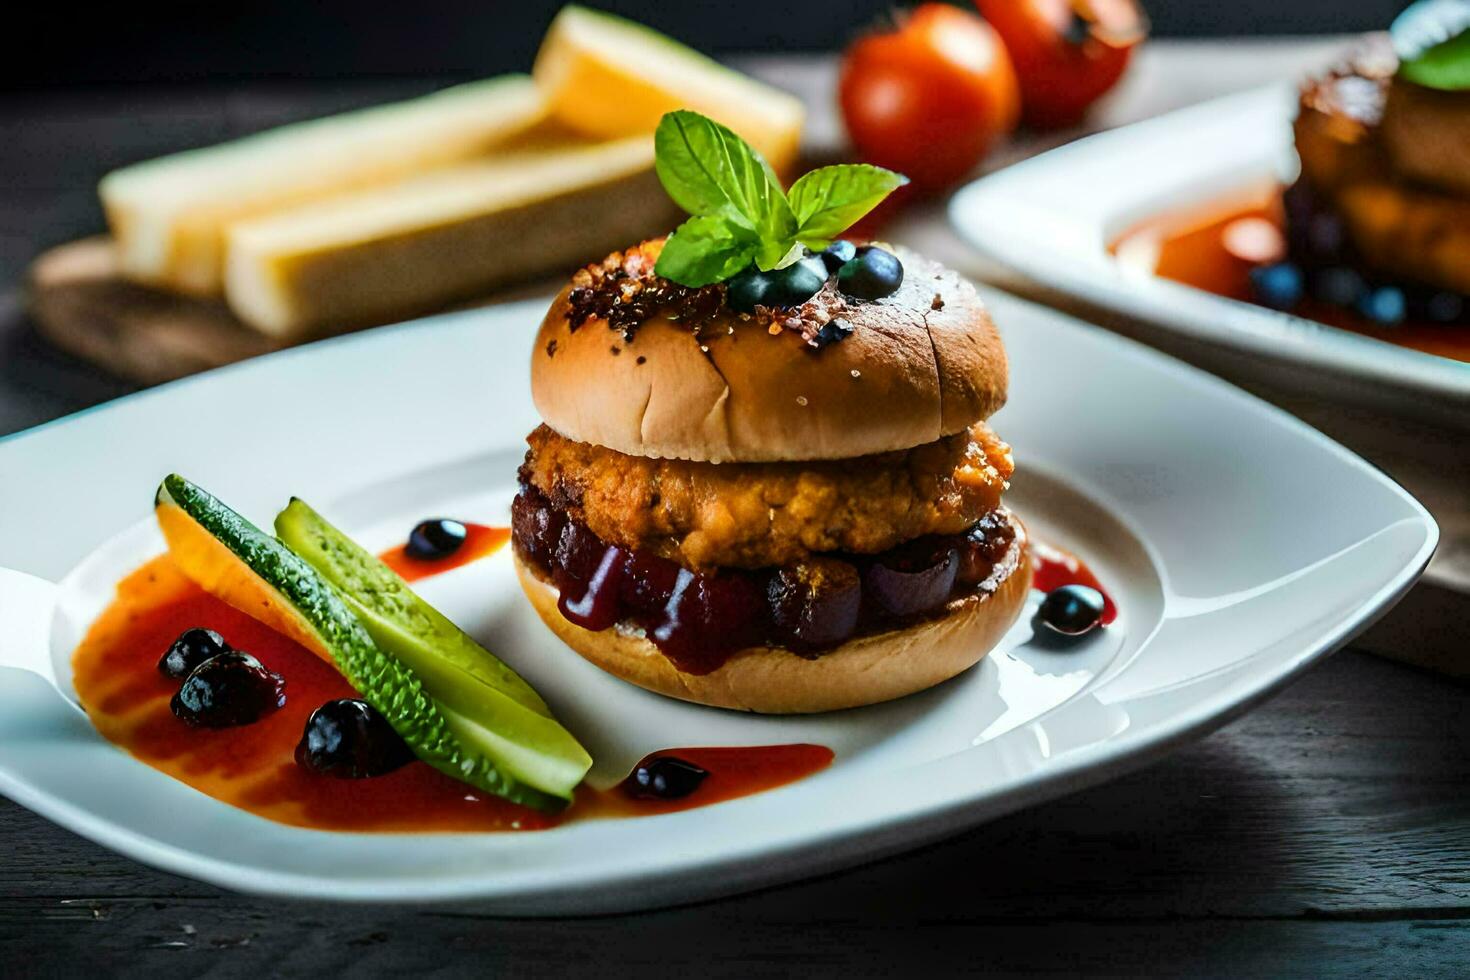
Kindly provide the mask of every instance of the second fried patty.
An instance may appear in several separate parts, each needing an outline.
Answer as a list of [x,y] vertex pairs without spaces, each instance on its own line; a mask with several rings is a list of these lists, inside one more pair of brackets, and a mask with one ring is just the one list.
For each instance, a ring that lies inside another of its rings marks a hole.
[[707,463],[635,457],[565,438],[543,424],[531,433],[521,478],[604,540],[626,548],[648,550],[693,569],[754,568],[790,564],[828,551],[873,555],[927,534],[959,534],[996,508],[1014,467],[1009,447],[981,422],[966,431],[910,450],[854,459],[808,463]]

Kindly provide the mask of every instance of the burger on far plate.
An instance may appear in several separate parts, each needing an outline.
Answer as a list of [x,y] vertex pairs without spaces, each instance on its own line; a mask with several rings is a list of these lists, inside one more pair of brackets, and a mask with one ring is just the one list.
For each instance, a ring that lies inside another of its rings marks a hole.
[[1007,364],[1000,340],[974,288],[950,271],[903,249],[854,245],[837,237],[904,179],[871,166],[821,167],[784,192],[762,160],[730,131],[694,113],[667,115],[656,134],[659,174],[672,197],[694,216],[667,239],[639,244],[576,273],[545,315],[533,353],[531,389],[544,424],[531,433],[513,511],[513,545],[522,585],[543,620],[567,644],[601,669],[660,694],[721,707],[773,713],[817,712],[885,701],[931,687],[973,666],[1001,639],[1023,608],[1032,577],[1025,528],[1001,503],[1013,466],[1010,449],[984,422],[1006,400]]

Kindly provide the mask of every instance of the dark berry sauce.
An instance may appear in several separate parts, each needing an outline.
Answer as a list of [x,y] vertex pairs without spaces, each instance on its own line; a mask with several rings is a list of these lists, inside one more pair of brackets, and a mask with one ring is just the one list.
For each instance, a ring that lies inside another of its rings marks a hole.
[[964,535],[928,536],[876,556],[831,555],[773,569],[694,572],[656,555],[608,544],[586,527],[555,508],[539,491],[524,484],[512,506],[512,539],[519,555],[559,588],[559,611],[571,622],[595,632],[623,622],[637,626],[682,672],[704,675],[718,669],[736,650],[769,644],[812,658],[856,635],[876,632],[940,613],[952,599],[994,588],[992,573],[1009,552],[1016,531],[1002,513],[990,514]]

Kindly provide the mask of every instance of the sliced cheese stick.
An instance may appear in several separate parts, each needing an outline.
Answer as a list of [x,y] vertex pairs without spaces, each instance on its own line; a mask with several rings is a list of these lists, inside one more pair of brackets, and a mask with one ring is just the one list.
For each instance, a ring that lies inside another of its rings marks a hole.
[[230,225],[227,236],[227,302],[241,320],[262,332],[289,341],[400,319],[541,274],[564,273],[617,247],[670,230],[680,217],[652,173],[653,145],[649,135],[601,144],[564,136],[559,140],[402,182]]
[[796,164],[805,111],[798,98],[727,67],[647,27],[624,18],[575,5],[564,6],[549,27],[532,70],[557,119],[589,137],[611,139],[655,130],[663,114],[683,108],[697,111],[732,129],[767,158],[777,173],[789,173]]
[[480,155],[518,137],[546,119],[546,103],[528,76],[513,75],[454,87],[421,98],[281,127],[234,141],[141,163],[108,174],[98,189],[118,250],[123,273],[133,279],[197,295],[217,295],[222,291],[224,227],[232,221],[387,182]]

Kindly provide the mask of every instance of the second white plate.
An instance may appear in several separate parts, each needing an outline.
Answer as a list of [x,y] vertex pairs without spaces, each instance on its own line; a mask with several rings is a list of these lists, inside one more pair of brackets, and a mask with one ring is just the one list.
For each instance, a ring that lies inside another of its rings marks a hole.
[[1110,243],[1140,221],[1179,208],[1203,204],[1270,179],[1291,180],[1297,167],[1290,134],[1296,95],[1292,86],[1274,86],[1213,101],[1083,139],[985,177],[961,190],[950,204],[950,217],[959,233],[984,254],[1041,285],[1077,299],[1201,340],[1307,370],[1332,381],[1368,382],[1439,417],[1470,418],[1470,365],[1340,330],[1305,319],[1218,296],[1125,267],[1107,251]]

